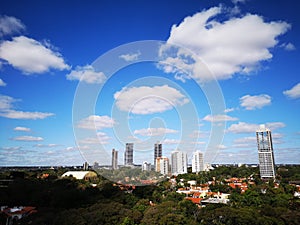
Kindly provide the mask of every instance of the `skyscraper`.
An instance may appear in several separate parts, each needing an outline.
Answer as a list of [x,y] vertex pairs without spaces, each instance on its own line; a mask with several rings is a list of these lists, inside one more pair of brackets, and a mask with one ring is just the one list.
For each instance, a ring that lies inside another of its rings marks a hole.
[[126,143],[125,155],[124,160],[124,165],[127,166],[133,165],[133,143]]
[[197,151],[193,153],[192,166],[192,172],[195,173],[202,171],[204,171],[204,167],[203,154],[201,152]]
[[114,149],[112,149],[112,169],[114,170],[118,169],[118,151],[117,151]]
[[154,168],[156,168],[156,159],[157,157],[161,157],[162,155],[162,144],[157,142],[158,143],[154,144]]
[[171,153],[171,169],[172,175],[184,174],[187,173],[187,154],[183,152],[179,151],[175,151]]
[[163,175],[168,175],[169,173],[169,159],[167,157],[161,156],[162,157],[157,157],[156,160],[156,164],[155,171],[161,173]]
[[266,179],[275,178],[275,166],[273,149],[271,131],[268,129],[266,129],[265,125],[260,125],[260,127],[256,132],[258,150],[259,162],[260,175],[262,179]]

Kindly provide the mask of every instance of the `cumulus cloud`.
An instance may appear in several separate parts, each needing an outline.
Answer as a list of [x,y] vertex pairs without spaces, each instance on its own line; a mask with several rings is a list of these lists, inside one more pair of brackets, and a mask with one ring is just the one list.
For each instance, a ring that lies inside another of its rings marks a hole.
[[23,36],[15,37],[10,41],[10,40],[3,41],[0,46],[0,58],[6,61],[15,68],[19,69],[22,72],[27,75],[35,73],[39,74],[47,72],[51,69],[64,70],[69,68],[60,54],[50,49],[48,43],[47,45],[30,38]]
[[131,62],[129,61],[134,61],[138,60],[138,58],[141,54],[139,51],[138,53],[128,54],[124,54],[119,56],[120,58],[126,61]]
[[12,138],[12,140],[19,141],[32,142],[37,141],[41,141],[45,140],[41,137],[29,136],[20,136]]
[[115,122],[111,117],[107,116],[90,115],[89,117],[85,118],[80,121],[79,122],[77,126],[78,128],[94,130],[99,130],[105,128],[112,128],[115,123]]
[[68,74],[67,74],[66,78],[69,80],[77,80],[82,81],[89,84],[99,84],[104,82],[106,78],[105,74],[103,72],[99,72],[95,71],[93,66],[89,65],[87,65],[82,67],[78,66]]
[[297,84],[290,89],[283,92],[283,94],[290,98],[297,99],[295,98],[300,98],[300,83]]
[[171,129],[167,128],[143,128],[145,129],[136,130],[134,131],[134,135],[149,136],[161,136],[167,134],[174,133],[178,133],[178,131],[176,130]]
[[240,102],[241,106],[245,108],[247,110],[253,110],[263,108],[263,107],[271,104],[271,98],[270,96],[265,94],[260,94],[262,95],[257,95],[253,96],[249,95],[246,95],[240,98]]
[[30,112],[18,111],[14,109],[13,103],[18,101],[20,101],[9,96],[1,95],[0,96],[0,116],[3,117],[13,119],[34,119],[32,120],[40,119],[44,119],[46,118],[55,115],[52,113],[34,112]]
[[167,85],[161,86],[153,86],[155,87],[144,86],[127,88],[123,88],[122,90],[115,93],[114,97],[116,101],[116,106],[122,111],[127,111],[136,114],[144,114],[160,113],[171,109],[177,106],[181,106],[189,102],[189,101],[181,92],[174,88]]
[[31,130],[31,129],[26,127],[22,127],[18,126],[19,127],[15,127],[14,130],[15,131],[19,131],[30,132]]
[[[191,78],[197,79],[203,81],[213,79],[211,75],[204,72],[204,67],[201,63],[203,61],[218,80],[229,79],[236,73],[249,73],[257,69],[262,61],[270,60],[273,56],[270,50],[278,44],[277,37],[283,34],[291,27],[288,23],[281,21],[275,21],[265,22],[262,16],[247,13],[245,16],[236,17],[232,17],[226,20],[219,21],[220,16],[229,17],[223,13],[229,13],[221,6],[208,9],[187,17],[178,25],[173,25],[167,43],[181,46],[190,50],[198,57],[193,56],[187,57],[188,53],[177,52],[177,54],[169,55],[162,60],[165,64],[164,68],[165,72],[178,72],[183,69]],[[177,73],[177,78],[187,79],[185,77],[180,77]]]
[[229,116],[224,114],[225,115],[208,115],[203,118],[203,120],[211,122],[217,122],[230,121],[234,121],[238,120],[238,118]]
[[9,35],[19,33],[24,30],[25,30],[25,25],[18,19],[14,17],[3,15],[4,16],[0,16],[0,37],[2,37],[6,35]]
[[[240,122],[236,124],[232,124],[227,130],[228,132],[237,133],[255,133],[257,129],[258,131],[259,125],[260,124],[253,124],[242,122]],[[281,128],[285,127],[285,124],[281,122],[272,122],[264,124],[266,125],[264,126],[272,131]]]
[[5,87],[7,85],[0,77],[0,86]]

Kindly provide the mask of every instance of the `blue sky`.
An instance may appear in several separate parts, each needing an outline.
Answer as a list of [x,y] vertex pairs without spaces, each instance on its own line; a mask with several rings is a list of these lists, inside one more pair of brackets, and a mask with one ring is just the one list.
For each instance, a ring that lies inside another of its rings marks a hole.
[[283,1],[236,0],[232,1],[189,0],[185,1],[28,1],[6,1],[1,3],[0,14],[0,166],[29,165],[80,165],[86,160],[90,163],[110,164],[111,148],[119,150],[119,160],[122,165],[125,142],[134,142],[134,162],[139,164],[145,161],[153,162],[153,145],[158,141],[163,142],[163,155],[169,157],[171,152],[177,149],[187,152],[190,161],[193,151],[199,150],[205,154],[207,163],[258,163],[255,130],[263,123],[272,131],[275,163],[300,163],[300,83],[299,72],[300,20],[299,16],[300,4],[293,0]]

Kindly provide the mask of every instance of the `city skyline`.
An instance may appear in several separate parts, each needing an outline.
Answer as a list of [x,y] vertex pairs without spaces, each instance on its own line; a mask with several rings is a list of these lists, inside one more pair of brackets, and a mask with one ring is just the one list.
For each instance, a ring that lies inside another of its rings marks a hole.
[[[258,164],[257,146],[255,133],[261,123],[272,131],[275,162],[279,164],[300,164],[300,83],[298,61],[300,53],[300,20],[299,15],[300,3],[280,0],[273,3],[256,0],[192,1],[121,1],[93,1],[88,4],[83,2],[68,3],[59,1],[43,2],[30,1],[20,2],[15,0],[1,3],[0,19],[0,166],[40,166],[81,165],[87,161],[91,166],[96,160],[100,165],[111,164],[112,149],[118,150],[118,162],[125,162],[125,143],[134,143],[134,163],[151,162],[155,159],[153,145],[160,142],[163,146],[163,156],[170,158],[173,151],[184,151],[188,156],[188,163],[192,163],[192,153],[199,150],[202,154],[206,163],[236,164],[241,163]],[[92,97],[91,90],[98,95]],[[151,48],[154,43],[158,49]],[[155,57],[151,54],[156,51]]]

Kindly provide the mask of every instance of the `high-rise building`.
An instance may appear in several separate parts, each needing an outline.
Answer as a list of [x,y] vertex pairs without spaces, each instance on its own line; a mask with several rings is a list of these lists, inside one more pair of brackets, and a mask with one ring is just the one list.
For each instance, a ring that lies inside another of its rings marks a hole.
[[89,169],[89,165],[88,162],[85,162],[83,165],[83,170],[85,170],[85,171]]
[[193,173],[197,173],[201,171],[204,171],[204,165],[203,154],[201,152],[197,151],[193,153],[192,164],[192,171]]
[[126,143],[125,155],[124,160],[124,164],[125,166],[129,166],[133,165],[133,143]]
[[169,159],[167,157],[161,156],[162,157],[157,157],[156,160],[156,164],[155,171],[161,173],[163,175],[168,175],[169,173]]
[[273,149],[271,131],[264,126],[266,125],[260,125],[260,127],[256,132],[258,151],[259,163],[260,175],[262,179],[266,179],[275,178],[275,166]]
[[112,149],[112,169],[114,170],[118,169],[118,151],[117,151],[114,149]]
[[156,159],[157,157],[161,157],[162,155],[162,145],[161,143],[158,143],[154,144],[154,169],[156,166]]
[[175,151],[171,153],[171,169],[172,175],[184,174],[187,173],[187,154],[183,152],[179,151]]
[[151,163],[149,163],[146,161],[144,161],[142,165],[142,171],[151,171]]

